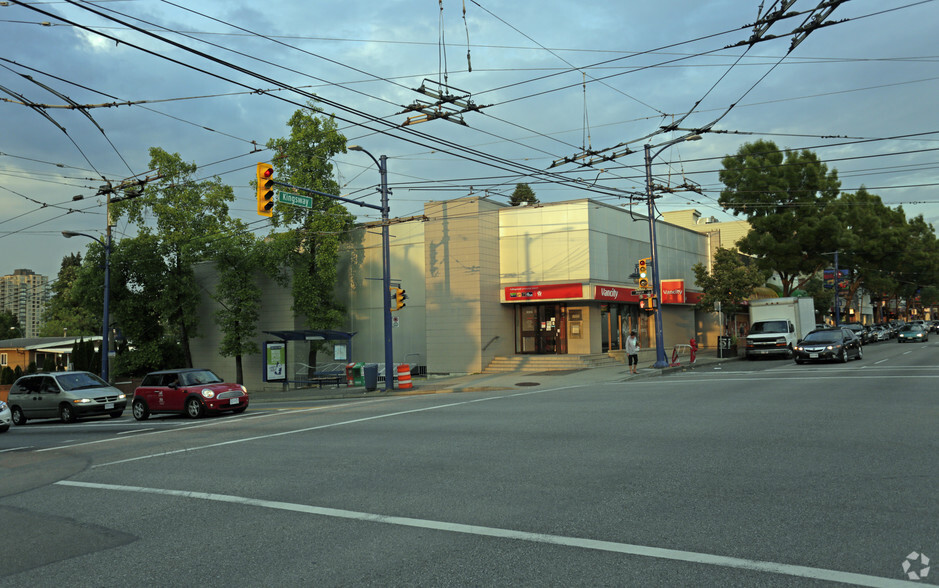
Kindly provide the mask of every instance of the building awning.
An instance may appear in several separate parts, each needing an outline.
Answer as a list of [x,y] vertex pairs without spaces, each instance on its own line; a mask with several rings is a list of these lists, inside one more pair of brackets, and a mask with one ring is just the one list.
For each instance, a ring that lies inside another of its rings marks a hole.
[[285,341],[302,341],[339,340],[349,341],[356,333],[352,333],[333,330],[285,330],[281,331],[263,331],[266,333]]

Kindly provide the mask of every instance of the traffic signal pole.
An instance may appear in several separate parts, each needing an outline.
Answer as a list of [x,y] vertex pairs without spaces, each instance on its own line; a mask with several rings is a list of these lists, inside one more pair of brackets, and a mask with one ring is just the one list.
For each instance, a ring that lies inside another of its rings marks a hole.
[[[391,288],[390,267],[389,206],[389,194],[387,182],[387,156],[382,154],[378,160],[368,151],[358,145],[349,145],[348,150],[365,152],[378,166],[380,174],[380,183],[381,205],[379,206],[285,183],[273,180],[273,171],[265,171],[271,166],[259,162],[257,172],[259,184],[258,193],[258,215],[271,216],[263,212],[271,209],[261,205],[262,200],[267,201],[269,192],[272,199],[274,185],[290,188],[294,190],[323,196],[343,202],[380,211],[382,222],[382,285],[385,371],[385,391],[393,390],[394,378],[391,303],[389,292]],[[264,189],[262,196],[262,176]]]

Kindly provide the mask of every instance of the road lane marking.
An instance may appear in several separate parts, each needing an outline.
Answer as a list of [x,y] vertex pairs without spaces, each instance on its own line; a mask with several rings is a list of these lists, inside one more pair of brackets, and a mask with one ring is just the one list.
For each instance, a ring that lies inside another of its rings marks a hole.
[[0,453],[10,452],[23,450],[31,448],[33,446],[24,446],[22,447],[18,447],[1,450],[0,449]]
[[883,359],[874,363],[874,365],[878,365],[887,361],[889,360],[887,359]]
[[189,491],[82,482],[64,480],[55,482],[56,485],[99,490],[106,490],[152,494],[210,501],[367,522],[472,535],[531,542],[685,562],[819,580],[861,586],[884,588],[896,586],[920,586],[914,582],[835,570],[679,550],[607,541],[439,521],[393,516],[229,495]]
[[[497,396],[478,398],[462,401],[365,417],[327,424],[238,439],[231,440],[207,445],[162,452],[93,465],[92,469],[160,457],[185,453],[243,443],[332,428],[409,414],[412,414],[494,400],[524,396],[581,387],[583,385],[573,385],[564,387],[519,392]],[[404,398],[410,399],[417,397],[409,396]]]
[[[158,435],[162,434],[189,430],[234,423],[249,419],[253,419],[266,418],[276,416],[282,416],[283,413],[277,412],[273,412],[264,414],[245,416],[241,417],[236,420],[225,419],[201,424],[188,425],[174,425],[174,429],[163,429],[145,433],[141,433],[140,436]],[[117,441],[123,441],[125,440],[114,436],[114,438],[110,438],[67,445],[62,445],[36,450],[36,452],[43,452],[74,448],[88,445],[92,445]],[[345,403],[327,406],[303,409],[303,411],[310,412],[347,407],[351,405],[358,406],[385,401],[385,399],[373,399],[369,401],[360,403]]]

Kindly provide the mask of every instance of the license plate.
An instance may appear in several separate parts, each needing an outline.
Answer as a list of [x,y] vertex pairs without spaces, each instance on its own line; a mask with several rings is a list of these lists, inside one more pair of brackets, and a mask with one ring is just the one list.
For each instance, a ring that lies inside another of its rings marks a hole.
[[106,403],[105,405],[105,409],[108,410],[110,410],[114,408],[114,403]]
[[810,352],[809,357],[814,359],[819,357],[819,354],[817,353],[811,353]]
[[231,399],[230,400],[230,405],[235,405],[239,404],[239,399],[237,398],[233,398]]

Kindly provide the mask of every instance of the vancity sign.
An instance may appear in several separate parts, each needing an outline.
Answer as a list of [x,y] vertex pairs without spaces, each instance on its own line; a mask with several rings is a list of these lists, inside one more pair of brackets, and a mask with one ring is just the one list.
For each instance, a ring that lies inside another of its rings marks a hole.
[[[527,302],[557,300],[596,300],[608,302],[629,302],[638,303],[642,296],[637,291],[630,287],[597,285],[593,286],[581,283],[568,283],[564,284],[554,284],[515,286],[504,288],[504,302]],[[661,284],[663,303],[670,304],[676,304],[695,303],[701,296],[697,293],[686,293],[683,280],[662,280]]]

